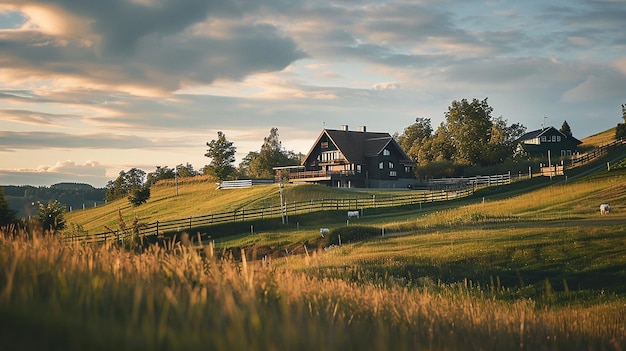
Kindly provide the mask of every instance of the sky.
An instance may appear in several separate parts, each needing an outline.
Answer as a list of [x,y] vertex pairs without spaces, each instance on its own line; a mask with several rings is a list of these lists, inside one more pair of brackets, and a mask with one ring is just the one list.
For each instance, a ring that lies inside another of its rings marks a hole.
[[487,98],[495,117],[503,117],[509,124],[522,123],[529,131],[541,128],[542,123],[559,128],[567,120],[575,137],[581,139],[623,123],[621,105],[626,102],[626,0],[481,1],[465,0],[418,1],[402,0],[339,0],[335,1],[273,0],[0,0],[0,185],[24,185],[47,186],[60,182],[80,182],[102,187],[122,171],[135,167],[151,173],[156,167],[190,163],[198,170],[208,163],[206,143],[216,138],[221,130],[237,149],[237,164],[249,151],[258,151],[274,126],[285,149],[306,154],[323,128],[338,129],[345,124],[352,130],[365,125],[368,131],[400,133],[418,118],[430,118],[434,129],[445,120],[445,113],[453,100]]

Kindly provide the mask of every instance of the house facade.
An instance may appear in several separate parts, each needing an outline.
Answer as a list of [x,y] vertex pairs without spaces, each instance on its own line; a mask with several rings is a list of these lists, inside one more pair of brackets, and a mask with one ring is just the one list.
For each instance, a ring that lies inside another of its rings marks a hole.
[[549,150],[551,158],[555,159],[569,157],[577,152],[577,148],[582,142],[574,137],[566,135],[554,127],[548,127],[526,133],[519,138],[516,153],[523,154],[533,157],[547,158]]
[[405,188],[414,182],[414,172],[415,164],[407,155],[389,133],[375,132],[368,132],[364,126],[360,127],[357,131],[350,131],[347,126],[342,126],[340,130],[330,129],[323,129],[299,168],[289,167],[289,182],[294,183],[301,182],[325,184],[333,187],[390,188]]

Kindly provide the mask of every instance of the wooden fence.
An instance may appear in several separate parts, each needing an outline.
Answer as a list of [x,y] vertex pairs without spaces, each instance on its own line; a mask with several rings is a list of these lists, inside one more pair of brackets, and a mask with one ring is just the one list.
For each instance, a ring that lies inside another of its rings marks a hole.
[[[139,236],[148,236],[168,233],[189,231],[195,228],[227,223],[231,223],[282,217],[324,211],[349,211],[421,204],[451,200],[466,197],[473,194],[477,186],[492,186],[510,183],[511,179],[510,174],[487,176],[465,178],[449,178],[448,181],[465,181],[467,185],[464,189],[454,190],[419,191],[408,191],[404,194],[378,194],[366,197],[357,195],[352,198],[330,199],[312,199],[308,201],[294,202],[287,202],[281,205],[259,208],[243,208],[232,211],[155,222],[141,225],[138,229]],[[111,231],[94,234],[74,235],[66,236],[67,241],[92,243],[99,242],[116,241],[120,242],[132,235],[131,230],[121,231]]]
[[622,137],[609,143],[601,146],[593,150],[583,154],[578,154],[572,155],[571,161],[566,164],[566,168],[572,168],[584,165],[606,155],[610,150],[624,144]]

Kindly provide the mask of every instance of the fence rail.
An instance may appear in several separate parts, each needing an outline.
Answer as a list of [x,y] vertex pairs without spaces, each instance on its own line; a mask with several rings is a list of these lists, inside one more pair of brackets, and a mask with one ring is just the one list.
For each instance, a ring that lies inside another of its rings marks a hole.
[[[292,202],[286,202],[282,205],[259,208],[243,208],[232,211],[155,222],[143,225],[138,228],[138,236],[144,236],[157,235],[165,233],[189,231],[195,228],[227,223],[241,222],[271,218],[277,218],[322,211],[349,211],[421,204],[451,200],[466,197],[472,194],[477,186],[494,186],[512,182],[510,174],[503,175],[465,178],[449,178],[445,181],[465,182],[467,185],[464,189],[450,190],[422,191],[409,191],[405,194],[378,194],[370,196],[356,196],[352,198],[312,199],[308,201]],[[113,241],[121,242],[132,235],[129,231],[124,232],[116,231],[101,232],[103,233],[67,236],[65,240],[72,242],[84,242],[91,243]]]
[[584,165],[596,159],[604,156],[612,149],[619,146],[624,144],[626,142],[621,138],[620,138],[592,150],[586,153],[582,154],[573,155],[571,159],[571,163],[567,164],[567,168],[572,168]]

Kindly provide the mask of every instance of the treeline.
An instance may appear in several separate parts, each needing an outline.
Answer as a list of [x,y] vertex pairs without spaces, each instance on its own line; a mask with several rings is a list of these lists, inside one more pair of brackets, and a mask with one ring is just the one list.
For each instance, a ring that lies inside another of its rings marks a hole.
[[286,150],[279,139],[278,128],[271,128],[269,135],[265,137],[259,151],[251,151],[243,159],[238,167],[234,167],[236,148],[233,141],[228,140],[223,132],[219,131],[216,139],[206,143],[208,148],[205,155],[209,159],[209,163],[203,167],[201,171],[196,171],[192,165],[188,163],[184,165],[180,164],[172,168],[168,166],[156,166],[155,170],[149,173],[137,168],[121,171],[116,179],[108,182],[105,197],[107,201],[111,201],[127,197],[132,206],[138,206],[146,202],[150,196],[150,187],[161,180],[194,177],[198,175],[206,176],[215,181],[249,178],[258,179],[274,179],[274,167],[299,165],[305,155]]
[[2,186],[3,191],[9,203],[9,207],[15,211],[17,217],[27,218],[37,214],[39,204],[46,204],[55,200],[63,204],[67,211],[71,209],[75,210],[102,204],[105,202],[105,194],[106,190],[103,188],[95,188],[89,184],[73,183],[59,183],[48,187],[43,186],[39,187],[31,186]]
[[415,176],[420,177],[444,177],[465,175],[465,170],[471,167],[479,168],[492,167],[508,162],[515,161],[516,140],[525,133],[526,127],[517,123],[508,125],[506,120],[501,117],[492,117],[493,108],[488,105],[487,98],[481,101],[474,99],[470,102],[466,99],[459,101],[453,101],[445,114],[445,120],[434,130],[429,118],[417,118],[415,123],[405,128],[403,133],[397,137],[398,143],[417,165]]

